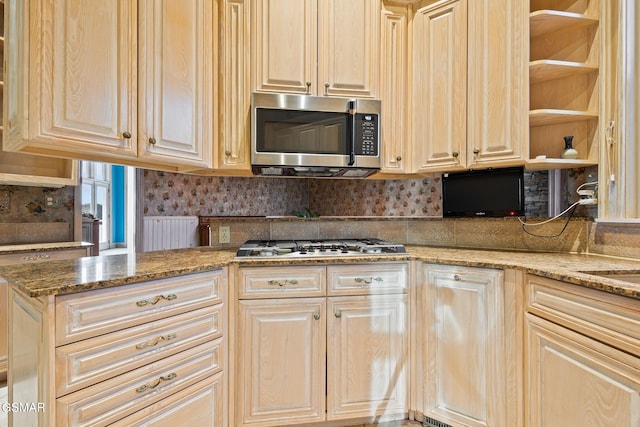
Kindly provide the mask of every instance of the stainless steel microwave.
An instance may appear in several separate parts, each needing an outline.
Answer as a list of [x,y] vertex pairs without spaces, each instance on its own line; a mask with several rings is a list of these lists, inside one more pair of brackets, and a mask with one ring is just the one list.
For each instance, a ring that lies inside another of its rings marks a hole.
[[252,118],[251,159],[253,173],[257,175],[286,176],[357,177],[366,177],[379,170],[381,165],[380,148],[380,115],[381,105],[380,100],[336,98],[286,94],[253,93],[251,99]]

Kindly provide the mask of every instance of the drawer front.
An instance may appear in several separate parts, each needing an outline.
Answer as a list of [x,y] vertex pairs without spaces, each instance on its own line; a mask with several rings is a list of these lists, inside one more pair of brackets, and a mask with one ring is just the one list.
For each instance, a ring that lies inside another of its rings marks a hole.
[[528,275],[527,282],[526,297],[527,311],[623,350],[640,357],[640,307],[637,300],[607,293],[533,275]]
[[56,393],[58,397],[91,385],[195,346],[222,336],[223,306],[218,305],[213,307],[207,307],[149,323],[62,346],[56,348],[56,370],[57,376]]
[[199,273],[105,289],[98,290],[56,297],[55,309],[56,315],[56,345],[61,345],[168,317],[191,310],[220,303],[224,300],[224,292],[226,292],[226,269],[209,272]]
[[20,253],[0,255],[0,266],[8,265],[34,263],[47,261],[75,259],[89,255],[86,248],[75,248],[73,249],[56,250],[46,251],[37,251],[26,253]]
[[57,399],[56,404],[56,425],[65,426],[86,425],[96,426],[109,424],[132,414],[198,382],[205,379],[222,370],[222,359],[223,353],[222,338],[174,355],[154,363]]
[[328,295],[356,295],[373,294],[396,293],[403,293],[407,291],[408,283],[408,263],[377,263],[375,264],[354,264],[336,265],[327,267],[328,284],[329,288]]
[[111,425],[113,427],[149,426],[160,427],[175,427],[179,425],[197,427],[227,427],[223,395],[223,373],[219,373],[184,390],[174,394],[151,406],[137,412]]
[[325,296],[325,266],[292,266],[290,267],[243,267],[238,269],[239,291],[239,299],[266,298],[310,297],[319,296]]

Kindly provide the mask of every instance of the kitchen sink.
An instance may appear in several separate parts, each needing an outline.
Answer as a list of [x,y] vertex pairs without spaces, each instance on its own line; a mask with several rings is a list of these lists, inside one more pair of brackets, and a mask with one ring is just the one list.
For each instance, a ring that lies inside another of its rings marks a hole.
[[606,278],[614,279],[628,282],[636,284],[640,284],[640,273],[609,273],[587,272],[583,272],[585,273],[601,277]]

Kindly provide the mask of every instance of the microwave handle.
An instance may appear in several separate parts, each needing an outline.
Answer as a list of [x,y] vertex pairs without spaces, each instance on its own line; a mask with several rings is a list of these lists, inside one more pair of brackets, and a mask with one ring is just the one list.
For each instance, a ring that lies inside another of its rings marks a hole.
[[348,166],[353,166],[355,162],[355,150],[356,128],[356,102],[357,101],[353,100],[348,101],[349,123],[349,134],[348,149],[349,157]]

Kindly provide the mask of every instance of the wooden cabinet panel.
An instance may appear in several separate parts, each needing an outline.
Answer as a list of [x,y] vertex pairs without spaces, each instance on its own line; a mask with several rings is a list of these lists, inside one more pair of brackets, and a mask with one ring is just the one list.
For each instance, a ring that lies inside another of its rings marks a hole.
[[179,315],[119,331],[102,335],[56,348],[56,370],[58,378],[56,385],[56,395],[61,396],[123,373],[219,337],[223,334],[224,322],[221,306],[215,306],[192,311]]
[[155,161],[175,164],[177,160],[204,168],[212,166],[212,151],[215,116],[214,111],[214,33],[215,2],[208,0],[164,0],[139,3],[139,25],[140,37],[139,54],[140,102],[139,113],[140,117],[139,144],[140,157]]
[[285,267],[243,267],[238,270],[239,284],[239,298],[243,299],[252,298],[282,298],[303,297],[324,296],[326,291],[325,266],[287,266]]
[[530,314],[526,315],[527,354],[525,370],[525,386],[528,393],[525,399],[525,425],[533,427],[558,427],[595,425],[603,427],[630,427],[640,425],[640,381],[638,374],[640,367],[640,358],[613,348]]
[[239,389],[236,395],[238,406],[237,422],[244,426],[253,424],[278,426],[288,423],[301,423],[325,420],[325,357],[326,341],[325,298],[297,298],[274,300],[244,300],[239,302],[238,352],[240,359],[237,383]]
[[423,268],[423,294],[421,300],[424,307],[424,331],[422,337],[424,341],[424,414],[435,419],[456,425],[481,426],[509,426],[513,425],[507,418],[507,381],[506,376],[507,358],[507,348],[504,343],[505,331],[504,277],[503,271],[477,268],[425,264]]
[[165,399],[162,402],[144,409],[111,425],[113,427],[147,426],[162,427],[175,427],[178,423],[183,426],[202,427],[228,427],[223,406],[226,401],[223,394],[224,386],[224,375],[221,373],[200,382]]
[[380,0],[351,0],[346,2],[339,0],[318,0],[318,84],[323,86],[318,88],[318,95],[355,97],[362,98],[376,98],[379,94],[379,63]]
[[220,14],[220,49],[219,68],[221,77],[218,101],[219,113],[218,151],[217,155],[216,168],[226,171],[234,170],[250,172],[250,96],[251,92],[250,77],[250,65],[251,57],[247,54],[250,50],[251,30],[251,9],[250,0],[222,0]]
[[526,1],[496,0],[468,1],[469,26],[468,31],[468,84],[467,163],[468,167],[521,165],[528,156],[528,135],[527,131],[528,119],[528,49],[527,30],[528,9]]
[[428,6],[417,10],[414,17],[413,35],[414,43],[412,56],[413,64],[412,111],[413,141],[415,157],[415,169],[419,172],[428,172],[434,170],[450,170],[464,169],[466,164],[467,117],[467,0],[455,0],[436,7]]
[[223,353],[222,340],[215,340],[118,376],[59,398],[56,401],[56,425],[62,426],[107,424],[118,420],[166,397],[222,370]]
[[92,4],[79,0],[65,0],[53,2],[35,1],[24,2],[11,0],[6,4],[9,8],[8,66],[6,72],[9,103],[5,128],[8,132],[4,140],[5,149],[44,152],[68,153],[83,156],[95,155],[97,151],[104,156],[135,157],[137,153],[136,141],[137,79],[137,20],[136,3],[125,0],[114,0]]
[[270,91],[288,93],[317,93],[316,71],[317,55],[317,0],[253,0],[254,12],[254,43],[252,47],[254,54],[255,91]]
[[56,344],[60,345],[91,337],[103,333],[107,333],[210,305],[223,302],[226,289],[226,269],[211,272],[199,273],[172,278],[150,281],[143,284],[136,284],[119,287],[117,293],[110,289],[104,289],[78,294],[65,295],[56,298]]
[[351,297],[328,297],[327,318],[328,343],[327,348],[327,420],[377,416],[388,414],[400,414],[408,412],[408,382],[407,373],[408,361],[407,308],[408,300],[406,295],[395,295]]

